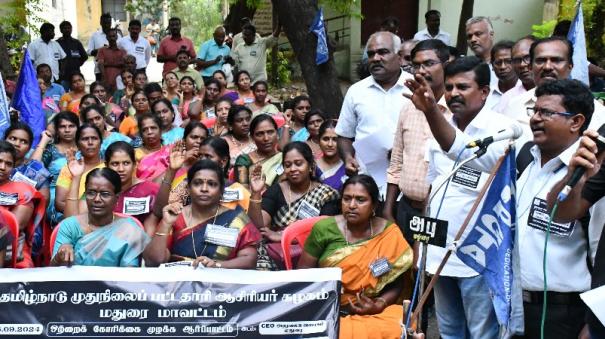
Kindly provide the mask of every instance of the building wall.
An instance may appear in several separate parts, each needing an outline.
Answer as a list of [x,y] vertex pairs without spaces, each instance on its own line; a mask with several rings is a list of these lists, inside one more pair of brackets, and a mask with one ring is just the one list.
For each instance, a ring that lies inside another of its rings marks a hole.
[[[41,0],[40,5],[41,9],[40,13],[35,13],[39,18],[54,25],[55,27],[55,38],[59,38],[61,35],[59,28],[59,24],[63,21],[69,21],[72,25],[72,37],[78,38],[77,31],[78,33],[78,25],[76,11],[76,0]],[[39,37],[39,30],[35,30],[29,33],[32,35],[32,39]],[[40,24],[36,26],[42,25]]]
[[84,46],[87,46],[88,40],[92,34],[94,32],[100,28],[99,19],[102,13],[102,5],[101,0],[77,0],[76,13],[77,11],[77,20],[79,24],[79,39],[83,42]]

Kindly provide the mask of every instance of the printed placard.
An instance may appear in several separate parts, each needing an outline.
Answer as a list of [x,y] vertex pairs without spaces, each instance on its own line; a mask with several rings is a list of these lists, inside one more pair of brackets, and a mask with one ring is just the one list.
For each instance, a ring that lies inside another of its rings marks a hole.
[[[548,212],[546,200],[535,197],[532,203],[528,217],[528,226],[546,232],[548,223],[550,217]],[[560,223],[552,221],[550,228],[550,233],[554,235],[564,237],[568,237],[572,234],[575,222],[567,223]]]
[[466,166],[462,166],[454,175],[452,179],[452,182],[468,188],[475,189],[477,188],[480,180],[482,172],[478,170]]
[[150,196],[145,197],[141,198],[128,197],[124,198],[124,202],[123,213],[129,215],[139,215],[149,213],[150,209]]
[[235,228],[227,227],[221,225],[207,224],[205,232],[205,241],[209,243],[215,244],[220,246],[224,246],[234,248],[236,245],[239,234],[239,230]]
[[404,226],[404,232],[412,234],[413,240],[445,248],[447,239],[448,221],[423,216],[408,214]]

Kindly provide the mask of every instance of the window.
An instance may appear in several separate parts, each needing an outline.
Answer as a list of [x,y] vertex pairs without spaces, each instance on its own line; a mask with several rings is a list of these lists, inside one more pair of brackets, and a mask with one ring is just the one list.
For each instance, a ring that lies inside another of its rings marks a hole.
[[124,8],[127,0],[102,0],[102,13],[110,13],[113,19],[121,21],[126,21],[126,12]]

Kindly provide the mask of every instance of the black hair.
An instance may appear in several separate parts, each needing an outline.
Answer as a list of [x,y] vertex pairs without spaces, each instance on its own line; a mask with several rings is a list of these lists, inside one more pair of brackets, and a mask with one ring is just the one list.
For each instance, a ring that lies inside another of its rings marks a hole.
[[457,74],[472,71],[474,72],[474,79],[480,88],[482,87],[489,86],[490,82],[490,70],[488,65],[479,58],[475,56],[464,56],[466,57],[461,57],[447,64],[445,68],[445,77],[446,79]]
[[131,96],[131,102],[134,98],[134,97],[140,94],[141,95],[144,97],[148,100],[146,95],[144,91],[145,90],[139,89],[137,90],[135,90],[133,94]]
[[242,74],[246,74],[251,80],[250,73],[248,71],[244,70],[239,70],[235,75],[234,79],[236,84],[239,82],[239,79]]
[[89,123],[83,123],[83,124],[79,126],[76,132],[75,138],[76,142],[79,142],[82,136],[83,131],[86,129],[90,128],[94,130],[97,134],[101,143],[102,143],[103,137],[103,136],[100,130],[95,126]]
[[12,131],[18,130],[22,130],[25,131],[28,136],[29,140],[30,147],[34,138],[34,137],[32,129],[27,124],[20,121],[14,121],[16,122],[12,122],[6,130],[4,134],[4,139],[6,140]]
[[270,121],[273,126],[277,131],[278,127],[274,119],[268,114],[259,114],[255,118],[254,117],[250,123],[250,133],[253,134],[259,124],[265,121]]
[[42,63],[37,66],[36,67],[36,73],[39,73],[41,68],[42,68],[46,67],[52,71],[52,69],[49,64],[43,63]]
[[126,72],[127,72],[131,74],[133,77],[133,81],[134,79],[134,74],[135,72],[127,68],[125,68],[120,71],[120,76],[124,75],[122,74]]
[[44,22],[40,27],[40,32],[46,31],[47,30],[54,31],[55,27],[54,25],[48,22]]
[[16,151],[13,145],[8,142],[4,140],[0,140],[0,153],[8,153],[12,156],[13,160],[13,167],[17,157],[16,155]]
[[330,119],[325,121],[321,124],[321,125],[319,129],[318,136],[321,138],[325,133],[328,129],[335,129],[336,123],[334,122],[335,121]]
[[70,85],[73,80],[74,76],[79,76],[83,79],[85,80],[85,79],[84,75],[80,72],[75,72],[70,75]]
[[62,29],[67,26],[73,27],[71,23],[68,21],[63,21],[59,24],[59,28]]
[[491,60],[493,63],[495,56],[496,52],[497,52],[501,50],[509,50],[512,56],[512,49],[515,43],[513,41],[507,40],[501,40],[494,44],[491,50]]
[[151,93],[157,92],[161,92],[163,91],[161,86],[156,82],[150,82],[152,83],[147,83],[144,87],[144,91],[146,96],[148,97]]
[[143,75],[148,79],[148,77],[145,70],[141,69],[139,70],[135,70],[134,74],[133,74],[135,79],[137,76],[142,74]]
[[224,190],[225,184],[225,180],[223,172],[223,168],[217,163],[213,161],[206,159],[202,159],[195,162],[187,172],[187,176],[188,186],[190,186],[193,178],[194,178],[196,173],[202,170],[210,170],[214,172],[218,178],[220,187],[221,194]]
[[449,54],[449,55],[454,57],[454,59],[460,58],[461,54],[457,48],[453,46],[448,46]]
[[184,140],[194,129],[199,128],[203,129],[205,131],[207,138],[210,134],[208,128],[203,124],[199,121],[195,120],[191,120],[184,128],[183,139]]
[[375,181],[371,176],[364,174],[359,174],[348,178],[344,183],[341,189],[341,198],[347,186],[357,184],[363,185],[367,192],[370,196],[372,203],[376,208],[379,202],[379,189]]
[[177,57],[182,54],[184,54],[188,56],[188,57],[190,56],[189,51],[185,49],[182,49],[178,51],[177,52],[175,56]]
[[243,111],[247,112],[250,116],[252,116],[252,112],[248,107],[241,105],[233,105],[230,109],[228,114],[227,121],[228,125],[232,126],[235,120],[235,116],[239,113]]
[[257,80],[252,86],[252,90],[255,91],[259,85],[264,85],[267,90],[269,87],[267,82],[263,80]]
[[159,104],[162,103],[166,105],[172,113],[173,115],[173,120],[172,118],[173,123],[176,117],[176,113],[172,104],[167,98],[162,98],[155,102],[151,105],[151,112],[157,115],[155,111],[155,107]]
[[295,150],[300,153],[308,164],[310,169],[313,169],[310,173],[311,180],[315,180],[315,168],[316,164],[314,156],[312,151],[310,147],[307,143],[299,141],[289,142],[283,149],[282,152],[282,166],[284,162],[287,154],[292,151]]
[[103,178],[110,182],[114,188],[114,194],[119,194],[122,188],[121,181],[119,174],[113,170],[105,167],[101,168],[96,168],[89,172],[86,176],[85,183],[85,187],[87,187],[89,182],[92,178],[99,177]]
[[256,34],[256,27],[251,23],[247,23],[242,27],[242,31],[246,30],[250,31],[254,34]]
[[294,109],[294,104],[293,100],[285,100],[283,103],[283,110],[285,111],[289,109]]
[[87,115],[89,112],[93,110],[97,112],[104,118],[105,118],[105,111],[102,106],[98,105],[92,105],[87,107],[80,111],[80,118],[83,123],[88,123],[89,121]]
[[137,119],[138,133],[141,138],[143,137],[142,124],[143,121],[149,119],[153,121],[158,127],[161,134],[162,124],[160,118],[155,114],[149,113],[145,113],[137,116]]
[[427,50],[433,50],[439,59],[442,63],[446,63],[449,59],[450,54],[448,46],[440,40],[436,39],[429,39],[422,41],[418,42],[412,50],[410,54],[412,59],[415,57],[416,53]]
[[292,109],[293,109],[302,101],[306,101],[310,103],[311,104],[310,98],[308,96],[304,95],[298,95],[300,96],[296,96],[293,100],[292,98]]
[[108,12],[104,13],[100,16],[100,21],[102,21],[104,19],[110,19],[112,18],[110,13]]
[[429,16],[433,15],[437,15],[440,19],[441,16],[440,12],[438,10],[432,9],[430,10],[428,10],[425,14],[425,20],[428,20]]
[[219,70],[214,71],[212,75],[213,76],[218,73],[219,74],[221,74],[226,80],[227,78],[227,76],[225,72],[219,69]]
[[326,119],[326,115],[322,110],[318,109],[313,109],[311,110],[305,114],[304,122],[304,126],[307,127],[311,118],[312,117],[318,115],[325,121]]
[[206,89],[210,84],[215,84],[219,89],[219,91],[222,87],[221,83],[216,79],[212,78],[210,78],[205,84]]
[[392,16],[388,16],[381,22],[380,26],[383,27],[399,27],[400,25],[400,20],[396,17]]
[[80,122],[78,116],[74,113],[70,111],[62,111],[55,115],[55,116],[52,121],[54,128],[55,131],[54,142],[57,143],[59,142],[59,135],[58,130],[59,132],[59,126],[62,120],[65,120],[72,123],[76,126],[76,129],[78,127]]
[[84,95],[83,95],[80,100],[79,104],[79,108],[83,107],[82,106],[82,103],[88,99],[92,99],[95,100],[95,104],[98,105],[102,104],[101,103],[99,99],[95,96],[92,94],[88,93]]
[[177,21],[180,23],[181,23],[181,19],[178,17],[171,17],[168,22]]
[[179,79],[179,86],[184,80],[188,80],[192,83],[195,93],[198,90],[197,85],[197,84],[194,79],[190,76],[183,76],[183,77]]
[[141,22],[137,19],[134,19],[130,20],[128,27],[130,28],[131,27],[136,26],[140,27],[142,26]]
[[538,97],[549,95],[555,95],[562,96],[563,100],[563,105],[567,112],[584,115],[585,121],[580,130],[580,135],[585,131],[590,123],[594,110],[594,98],[589,88],[581,82],[577,80],[565,79],[561,79],[543,84],[537,87],[535,94]]
[[223,170],[223,174],[226,178],[228,175],[230,161],[230,152],[229,145],[224,138],[213,136],[202,141],[201,146],[208,146],[212,148],[219,158],[226,160],[226,164]]
[[552,36],[547,38],[539,39],[533,42],[530,48],[530,52],[529,53],[531,62],[533,63],[535,56],[535,49],[541,44],[553,42],[561,42],[567,46],[568,52],[567,57],[567,61],[573,66],[573,46],[569,40],[564,37],[558,36]]
[[103,87],[107,92],[107,87],[103,82],[99,81],[94,81],[89,87],[89,89],[92,95],[93,90],[97,87]]
[[218,105],[219,104],[223,102],[225,102],[229,103],[230,107],[233,106],[233,101],[230,99],[226,97],[221,97],[216,101],[215,108],[215,112]]
[[133,147],[130,143],[123,141],[116,141],[109,145],[105,152],[104,157],[106,165],[108,165],[110,160],[114,153],[121,151],[127,154],[134,163],[136,163],[135,151]]

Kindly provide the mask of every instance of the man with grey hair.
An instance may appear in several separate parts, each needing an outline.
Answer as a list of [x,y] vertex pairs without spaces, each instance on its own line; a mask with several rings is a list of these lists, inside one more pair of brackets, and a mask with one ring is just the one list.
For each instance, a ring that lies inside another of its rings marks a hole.
[[490,71],[490,88],[496,88],[498,85],[498,79],[493,68],[491,61],[491,50],[494,44],[494,30],[490,18],[483,16],[477,16],[469,19],[466,23],[467,44],[474,54],[489,65]]
[[[364,166],[359,160],[366,159],[370,156],[375,159],[383,159],[387,165],[389,151],[392,147],[399,114],[404,104],[409,101],[402,96],[404,92],[409,93],[404,84],[405,80],[411,78],[410,74],[401,70],[400,38],[389,32],[376,32],[370,36],[366,48],[369,66],[370,76],[352,85],[346,94],[335,131],[338,135],[338,148],[346,167],[346,174],[352,175],[365,171]],[[354,141],[361,143],[367,142],[376,145],[376,149],[381,149],[384,154],[364,154],[369,152],[366,147],[356,149],[353,145]],[[376,181],[384,195],[386,189],[386,178]]]
[[231,49],[225,43],[226,32],[223,26],[219,26],[214,29],[213,38],[203,43],[200,47],[197,57],[197,64],[201,69],[201,75],[205,83],[209,81],[212,77],[214,72],[221,69],[225,61],[225,58],[229,56]]

